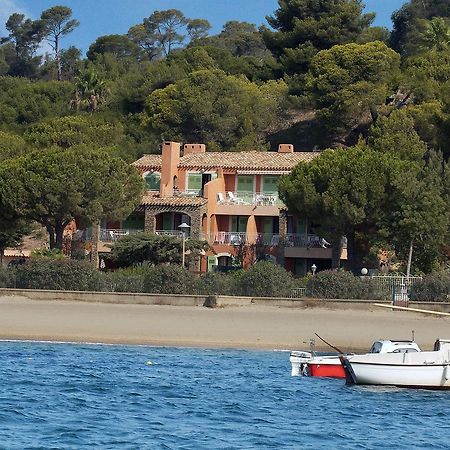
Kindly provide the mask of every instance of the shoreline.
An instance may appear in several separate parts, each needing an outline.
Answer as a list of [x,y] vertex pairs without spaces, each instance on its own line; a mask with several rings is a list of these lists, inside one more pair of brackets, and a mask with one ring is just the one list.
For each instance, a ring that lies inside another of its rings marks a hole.
[[414,329],[416,342],[424,349],[431,349],[436,338],[450,338],[450,317],[436,317],[408,312],[386,310],[369,305],[364,309],[335,309],[318,307],[294,308],[258,305],[217,308],[185,306],[91,303],[74,301],[46,300],[32,300],[22,297],[0,296],[0,341],[40,341],[87,344],[132,345],[167,347],[221,349],[282,350],[309,349],[309,339],[315,338],[317,351],[330,351],[329,347],[314,336],[316,332],[333,345],[341,348],[345,351],[366,352],[376,339],[410,339]]

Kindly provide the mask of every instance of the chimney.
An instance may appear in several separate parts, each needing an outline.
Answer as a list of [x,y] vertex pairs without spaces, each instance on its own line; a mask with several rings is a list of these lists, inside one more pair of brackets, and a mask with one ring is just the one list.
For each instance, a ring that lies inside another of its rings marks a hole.
[[178,167],[180,160],[180,143],[174,142],[164,142],[162,145],[162,164],[161,175],[160,194],[162,197],[167,196],[173,196],[173,189],[174,177],[178,177]]
[[185,144],[183,148],[184,150],[184,155],[186,155],[196,153],[205,153],[206,151],[206,145],[204,144]]
[[291,144],[279,144],[278,151],[278,153],[293,153],[294,151],[294,146]]

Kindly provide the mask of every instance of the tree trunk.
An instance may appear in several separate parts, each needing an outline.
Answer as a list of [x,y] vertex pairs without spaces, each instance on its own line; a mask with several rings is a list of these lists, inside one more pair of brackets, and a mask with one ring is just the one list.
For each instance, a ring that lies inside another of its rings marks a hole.
[[3,248],[1,248],[0,251],[0,268],[3,268],[4,253],[5,249]]
[[46,229],[49,235],[49,243],[50,249],[54,249],[55,247],[55,235],[54,228],[50,225],[46,225]]
[[412,261],[413,247],[414,241],[412,240],[411,239],[409,253],[408,258],[406,274],[407,280],[410,276],[411,267]]
[[339,237],[333,239],[332,250],[332,269],[338,269],[340,266],[340,261],[342,250],[342,239],[343,238]]
[[59,250],[62,250],[63,246],[63,240],[64,228],[65,228],[63,224],[57,224],[55,227],[55,248]]
[[55,51],[57,66],[57,80],[60,81],[61,81],[61,71],[62,73],[61,66],[61,62],[59,48],[59,37],[57,36],[55,36]]

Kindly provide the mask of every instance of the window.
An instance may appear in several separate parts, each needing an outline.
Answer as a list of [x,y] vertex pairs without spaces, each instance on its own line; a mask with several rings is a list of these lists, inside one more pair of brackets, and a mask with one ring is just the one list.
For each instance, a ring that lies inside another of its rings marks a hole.
[[154,191],[159,191],[160,189],[160,184],[161,176],[159,172],[146,172],[148,173],[144,174],[144,179],[147,190]]
[[252,193],[254,192],[254,176],[244,176],[240,175],[237,179],[237,192],[241,192]]
[[244,232],[245,234],[247,227],[248,217],[246,216],[232,216],[231,219],[231,232]]
[[263,176],[263,180],[262,191],[265,194],[274,194],[278,193],[278,185],[279,177],[277,176]]
[[187,188],[190,191],[195,191],[200,192],[202,188],[202,174],[200,173],[188,173]]

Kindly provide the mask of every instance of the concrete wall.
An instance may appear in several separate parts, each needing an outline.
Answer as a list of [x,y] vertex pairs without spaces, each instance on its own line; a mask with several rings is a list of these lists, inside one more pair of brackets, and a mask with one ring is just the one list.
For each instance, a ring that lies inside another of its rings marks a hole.
[[[388,302],[367,300],[313,299],[306,298],[302,299],[228,296],[215,296],[163,294],[121,293],[93,292],[40,290],[12,289],[0,289],[0,296],[14,296],[42,301],[56,300],[61,301],[74,301],[99,303],[159,305],[182,306],[209,306],[226,307],[259,306],[305,308],[352,309],[374,309],[373,303],[391,304]],[[430,302],[411,302],[409,307],[444,312],[450,312],[450,303]]]

